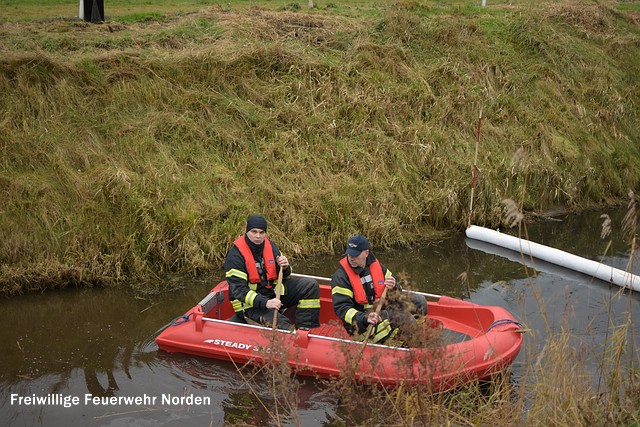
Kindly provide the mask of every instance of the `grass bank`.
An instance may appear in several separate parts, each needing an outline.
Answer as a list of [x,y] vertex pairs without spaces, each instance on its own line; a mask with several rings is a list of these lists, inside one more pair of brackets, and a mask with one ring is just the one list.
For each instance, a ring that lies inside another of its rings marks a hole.
[[247,214],[261,211],[270,221],[270,235],[290,257],[338,251],[350,233],[366,233],[377,247],[413,244],[437,233],[463,229],[467,223],[478,113],[484,111],[472,221],[483,225],[500,223],[505,198],[521,200],[524,211],[540,213],[553,206],[571,210],[621,203],[640,180],[640,1],[490,2],[484,9],[478,2],[401,1],[387,5],[369,1],[317,2],[311,11],[301,2],[109,2],[103,25],[76,20],[77,2],[52,0],[46,8],[32,1],[0,0],[0,131],[2,207],[0,211],[0,291],[5,294],[72,285],[131,283],[147,288],[156,277],[171,273],[200,274],[220,264],[232,239],[241,232]]

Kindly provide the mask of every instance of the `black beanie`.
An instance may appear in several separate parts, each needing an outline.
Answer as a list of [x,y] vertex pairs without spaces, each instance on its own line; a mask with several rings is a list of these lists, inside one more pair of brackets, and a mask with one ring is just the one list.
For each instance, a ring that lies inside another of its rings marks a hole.
[[250,230],[255,228],[260,229],[266,232],[267,230],[267,222],[266,220],[263,216],[256,214],[249,216],[247,220],[246,231],[247,232]]

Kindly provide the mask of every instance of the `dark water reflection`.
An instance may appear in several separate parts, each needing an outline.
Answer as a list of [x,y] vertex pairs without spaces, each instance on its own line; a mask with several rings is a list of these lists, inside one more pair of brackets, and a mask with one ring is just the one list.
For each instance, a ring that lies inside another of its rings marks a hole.
[[[221,271],[216,278],[187,281],[183,290],[142,300],[124,291],[104,289],[70,290],[0,300],[0,317],[5,325],[0,331],[0,420],[3,426],[65,426],[69,425],[106,426],[142,425],[157,426],[190,426],[236,424],[269,425],[267,412],[256,400],[233,364],[201,358],[158,352],[152,336],[162,326],[194,305],[222,276]],[[578,343],[596,354],[602,351],[611,324],[623,323],[630,314],[634,323],[640,321],[639,295],[539,260],[525,268],[517,254],[475,241],[467,241],[462,232],[448,238],[413,249],[377,253],[389,268],[408,277],[412,287],[430,293],[460,297],[482,304],[503,306],[513,313],[532,330],[514,366],[516,380],[545,344],[548,334],[557,332],[561,326],[569,327]],[[599,260],[608,243],[600,239],[601,212],[587,212],[581,215],[528,225],[531,240],[588,258]],[[320,383],[302,378],[299,393],[299,419],[291,419],[291,424],[332,425],[331,419],[340,413],[335,397],[324,392]],[[625,270],[629,258],[627,245],[618,230],[624,211],[610,211],[614,220],[613,249],[605,259],[606,263]],[[303,260],[296,263],[297,271],[322,276],[331,276],[340,255]],[[79,398],[79,404],[68,407],[51,400],[41,404],[17,404],[11,396],[20,397]],[[145,397],[149,400],[138,404],[96,404],[83,401],[86,394],[104,398]],[[206,404],[162,403],[164,394],[172,397],[193,396],[210,399]],[[256,378],[255,389],[265,400],[269,401],[268,386]],[[630,350],[640,341],[632,329],[629,338]],[[638,275],[640,267],[635,263],[632,269]]]

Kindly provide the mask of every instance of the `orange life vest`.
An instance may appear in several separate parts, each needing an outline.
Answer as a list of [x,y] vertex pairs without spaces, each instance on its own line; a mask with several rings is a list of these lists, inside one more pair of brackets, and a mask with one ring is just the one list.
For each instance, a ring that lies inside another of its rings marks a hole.
[[[238,238],[234,241],[234,245],[238,248],[245,261],[245,265],[249,278],[249,283],[260,283],[261,281],[253,254],[243,235]],[[266,276],[268,281],[276,280],[277,276],[276,264],[272,245],[269,240],[265,238],[263,251],[262,255],[266,270]]]
[[[354,298],[356,302],[363,305],[368,303],[365,291],[360,277],[348,263],[347,257],[345,257],[339,261],[347,274],[352,287],[353,288]],[[370,272],[373,282],[375,295],[375,299],[379,299],[381,296],[385,287],[384,283],[385,279],[379,260],[375,260],[369,267]]]

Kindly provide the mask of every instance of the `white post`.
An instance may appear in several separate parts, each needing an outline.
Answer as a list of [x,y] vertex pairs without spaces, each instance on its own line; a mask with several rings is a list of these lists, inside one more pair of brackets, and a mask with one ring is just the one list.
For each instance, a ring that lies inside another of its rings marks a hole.
[[485,7],[486,5],[486,0],[482,0],[482,7]]
[[313,9],[314,5],[313,0],[308,0],[308,7],[309,9]]
[[84,20],[84,4],[83,0],[79,0],[79,5],[78,18],[82,20]]

